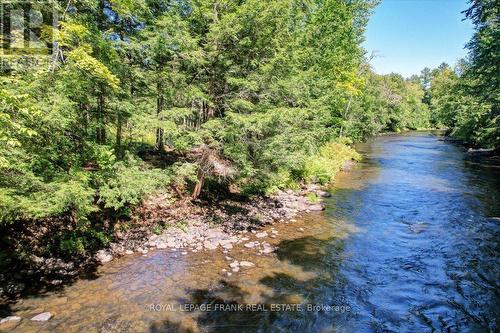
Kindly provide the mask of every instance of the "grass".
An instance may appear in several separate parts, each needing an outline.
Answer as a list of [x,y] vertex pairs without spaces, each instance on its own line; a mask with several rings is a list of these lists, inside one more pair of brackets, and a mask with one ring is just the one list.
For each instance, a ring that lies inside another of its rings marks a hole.
[[306,196],[306,197],[309,202],[316,203],[320,201],[320,198],[314,193],[308,193]]
[[182,220],[176,223],[176,227],[186,233],[187,233],[188,226],[188,222],[186,220]]

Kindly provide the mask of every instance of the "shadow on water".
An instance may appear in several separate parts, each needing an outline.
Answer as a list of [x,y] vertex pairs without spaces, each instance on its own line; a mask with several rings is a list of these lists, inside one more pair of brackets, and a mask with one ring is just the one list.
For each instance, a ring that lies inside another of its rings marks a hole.
[[[0,301],[0,318],[7,317],[13,315],[12,306],[21,300],[27,298],[35,297],[40,298],[57,294],[63,295],[66,289],[71,287],[75,283],[80,280],[95,280],[99,278],[98,267],[101,265],[94,261],[85,265],[85,270],[72,276],[65,274],[61,274],[56,271],[47,274],[46,272],[27,275],[16,273],[16,269],[9,271],[10,276],[2,282],[2,286],[6,291]],[[18,288],[22,290],[19,291],[15,290]]]
[[[213,289],[200,289],[186,290],[187,298],[180,300],[180,304],[193,304],[200,308],[210,304],[212,311],[200,311],[196,317],[196,327],[203,332],[260,332],[283,331],[312,332],[332,328],[331,323],[345,315],[345,309],[339,310],[335,313],[325,311],[318,308],[307,308],[307,304],[313,305],[348,306],[342,297],[337,297],[332,291],[339,282],[338,273],[342,256],[344,240],[331,238],[321,239],[309,236],[280,242],[276,254],[279,260],[295,266],[304,271],[314,273],[312,278],[303,278],[292,273],[276,272],[270,272],[258,280],[258,284],[266,287],[266,291],[259,294],[258,301],[253,301],[248,292],[234,282],[220,280]],[[150,333],[169,332],[192,332],[193,328],[189,325],[185,326],[181,323],[168,320],[152,324],[150,328]]]

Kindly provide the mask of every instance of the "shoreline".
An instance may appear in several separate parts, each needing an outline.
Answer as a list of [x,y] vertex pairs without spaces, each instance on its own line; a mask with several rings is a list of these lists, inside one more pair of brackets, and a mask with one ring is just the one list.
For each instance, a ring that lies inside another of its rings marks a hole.
[[[143,240],[130,242],[129,238],[125,236],[124,241],[110,244],[109,248],[98,251],[95,257],[101,263],[105,263],[122,256],[136,254],[147,254],[150,250],[163,249],[168,249],[193,252],[210,251],[220,248],[225,253],[230,252],[234,244],[244,242],[248,240],[245,234],[252,233],[263,239],[271,235],[257,232],[264,227],[278,223],[286,223],[302,214],[324,210],[323,198],[330,196],[325,187],[314,184],[304,185],[299,191],[278,191],[270,197],[252,197],[246,201],[239,201],[226,199],[210,207],[206,207],[204,203],[200,205],[187,204],[187,207],[177,208],[188,212],[181,220],[173,221],[170,226],[158,234],[153,233],[145,236]],[[248,248],[261,247],[262,253],[269,253],[274,250],[267,244],[253,244],[249,242],[244,245]],[[216,224],[212,221],[221,221]]]
[[[135,217],[139,221],[130,230],[114,232],[116,240],[93,254],[66,260],[54,256],[46,258],[30,255],[33,265],[27,268],[23,267],[12,274],[1,274],[0,299],[0,312],[2,307],[15,302],[24,297],[46,291],[56,290],[74,282],[83,276],[92,276],[98,267],[120,257],[132,255],[146,255],[151,251],[168,249],[184,253],[210,251],[220,249],[226,254],[230,252],[234,245],[243,243],[244,248],[266,254],[274,252],[275,248],[264,240],[277,237],[274,233],[259,232],[263,227],[280,223],[289,223],[304,214],[325,210],[324,198],[332,196],[327,190],[335,181],[322,185],[311,183],[302,185],[298,190],[279,190],[267,197],[255,196],[242,199],[237,196],[212,202],[179,200],[170,204],[161,196],[152,197],[141,205],[139,214]],[[347,172],[357,162],[350,160],[345,162],[340,171]],[[160,220],[166,224],[160,232],[155,233],[152,227],[160,225]],[[259,241],[250,241],[248,236],[250,232]],[[233,272],[237,272],[239,268],[233,268]]]

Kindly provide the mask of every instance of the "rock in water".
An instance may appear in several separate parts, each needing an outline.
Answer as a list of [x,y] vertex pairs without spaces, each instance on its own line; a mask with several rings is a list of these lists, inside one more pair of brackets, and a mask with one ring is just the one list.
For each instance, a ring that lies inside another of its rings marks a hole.
[[233,248],[233,245],[230,243],[223,245],[223,248],[227,250],[229,250]]
[[9,322],[16,322],[21,320],[21,317],[17,316],[10,316],[6,317],[0,320],[0,324],[3,324]]
[[159,249],[166,249],[168,246],[166,242],[161,241],[157,243],[156,246]]
[[247,261],[242,261],[238,264],[240,264],[240,266],[245,267],[251,267],[255,266],[254,263]]
[[113,256],[108,252],[104,250],[99,250],[96,254],[96,259],[102,263],[106,263],[112,260],[113,258]]
[[321,211],[325,209],[325,207],[321,204],[315,204],[308,207],[308,209],[312,211]]
[[264,247],[262,251],[262,252],[266,254],[274,252],[274,248],[269,244],[268,245],[267,243],[262,246]]
[[53,315],[49,312],[43,312],[31,318],[32,321],[48,321],[52,316]]
[[218,247],[218,243],[210,241],[211,240],[206,240],[203,245],[204,245],[205,248],[210,250],[214,250]]
[[316,192],[316,194],[320,197],[327,198],[325,197],[330,197],[332,196],[331,193],[324,191],[323,191],[320,190]]

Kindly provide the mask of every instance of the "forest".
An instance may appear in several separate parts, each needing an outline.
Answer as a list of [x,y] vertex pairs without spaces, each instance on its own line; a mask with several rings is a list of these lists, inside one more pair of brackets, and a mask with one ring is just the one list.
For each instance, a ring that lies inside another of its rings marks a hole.
[[113,239],[117,220],[128,220],[147,197],[161,194],[168,200],[186,200],[197,202],[207,196],[226,191],[246,196],[270,194],[279,189],[295,189],[305,182],[329,183],[346,159],[359,158],[350,145],[381,133],[425,129],[445,129],[450,136],[474,148],[498,148],[500,141],[500,51],[499,6],[497,0],[474,0],[463,14],[475,27],[474,35],[467,45],[468,56],[457,64],[443,64],[434,69],[426,68],[418,75],[406,78],[398,74],[378,75],[370,66],[371,56],[362,47],[366,23],[377,1],[365,0],[60,0],[55,2],[11,3],[3,5],[4,18],[18,9],[44,20],[55,12],[58,16],[57,25],[43,24],[35,32],[47,48],[47,54],[34,54],[29,49],[8,53],[21,31],[2,31],[2,61],[0,83],[0,225],[3,250],[14,249],[20,258],[29,258],[30,249],[18,249],[10,233],[40,223],[63,221],[65,229],[52,235],[51,247],[45,250],[69,256],[91,252],[104,247]]

